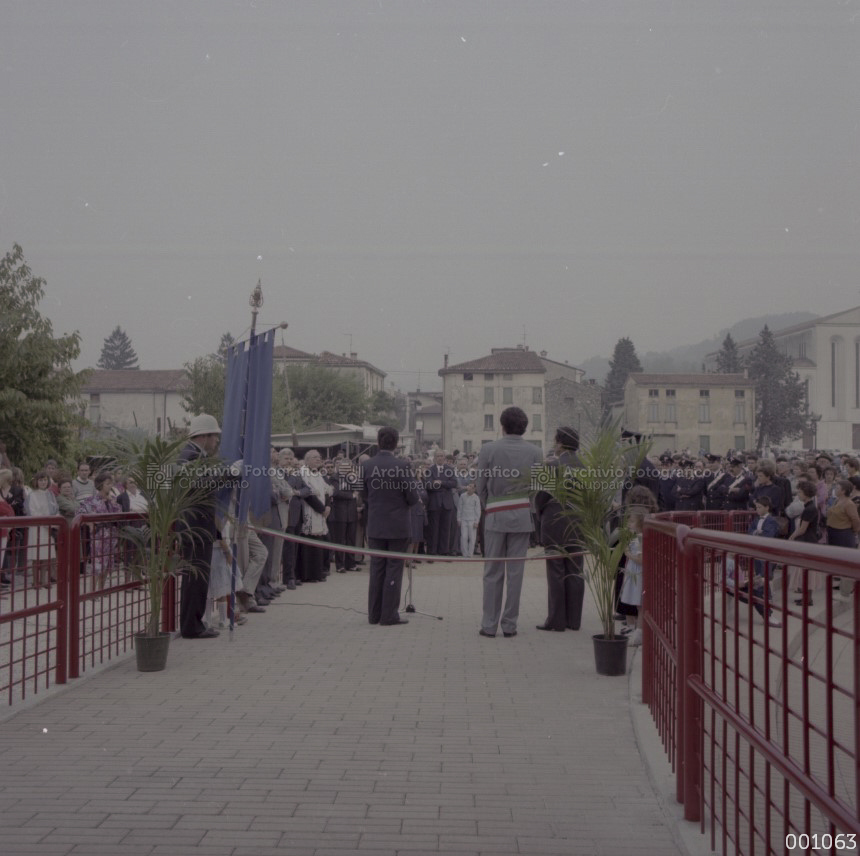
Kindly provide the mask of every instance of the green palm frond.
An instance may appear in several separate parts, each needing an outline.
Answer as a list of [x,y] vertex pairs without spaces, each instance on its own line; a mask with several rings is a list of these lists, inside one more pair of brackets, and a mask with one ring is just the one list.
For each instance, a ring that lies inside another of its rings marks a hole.
[[578,540],[590,555],[590,565],[587,569],[586,579],[597,609],[605,637],[614,638],[615,586],[619,564],[633,536],[624,524],[620,528],[618,541],[613,544],[610,540],[611,521],[616,514],[615,504],[625,483],[632,479],[642,464],[647,453],[647,445],[627,446],[620,441],[620,424],[616,421],[603,423],[592,435],[588,446],[579,453],[581,468],[571,472],[570,477],[557,479],[550,491],[561,505],[571,531],[575,531]]

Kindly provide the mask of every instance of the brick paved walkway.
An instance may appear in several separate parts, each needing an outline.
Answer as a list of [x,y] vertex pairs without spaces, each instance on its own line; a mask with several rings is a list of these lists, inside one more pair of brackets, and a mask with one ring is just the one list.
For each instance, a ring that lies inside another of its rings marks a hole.
[[634,738],[628,680],[595,676],[590,634],[598,629],[595,615],[587,611],[581,633],[541,633],[533,627],[546,616],[542,563],[530,563],[524,587],[518,638],[478,638],[481,598],[480,565],[433,565],[415,574],[414,604],[445,620],[411,614],[409,627],[371,627],[359,613],[301,603],[365,609],[367,573],[340,575],[283,595],[266,613],[216,640],[173,641],[165,673],[137,673],[133,660],[79,682],[0,723],[0,851],[4,854],[109,854],[113,856],[214,856],[362,854],[560,854],[668,856],[679,853],[673,821],[655,796]]

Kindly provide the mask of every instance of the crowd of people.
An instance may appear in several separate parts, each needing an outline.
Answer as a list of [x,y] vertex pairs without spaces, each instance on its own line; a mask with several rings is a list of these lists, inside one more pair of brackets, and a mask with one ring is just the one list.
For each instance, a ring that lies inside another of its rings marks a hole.
[[[211,534],[209,549],[188,556],[200,572],[182,585],[181,633],[188,638],[211,638],[231,619],[241,624],[289,590],[362,569],[367,563],[361,551],[373,543],[368,528],[367,454],[352,462],[342,450],[326,458],[315,448],[298,457],[292,448],[272,448],[270,511],[237,527],[231,509],[214,508],[203,515],[204,528]],[[582,559],[575,556],[577,544],[558,532],[558,510],[550,493],[539,493],[511,506],[511,483],[494,483],[481,475],[515,461],[523,472],[541,460],[536,448],[522,439],[522,418],[511,407],[503,440],[486,445],[478,455],[432,449],[424,454],[396,459],[407,468],[411,493],[396,540],[404,553],[418,557],[485,556],[485,601],[481,635],[494,636],[499,622],[506,635],[516,635],[517,591],[501,613],[504,579],[510,585],[513,556],[524,556],[528,546],[541,543],[557,552],[547,560],[548,614],[539,630],[578,629],[582,603]],[[725,456],[664,452],[656,465],[647,462],[619,503],[627,507],[624,524],[634,529],[619,582],[619,616],[635,644],[637,640],[636,617],[641,599],[641,532],[645,515],[658,511],[754,510],[749,535],[856,548],[860,524],[860,461],[851,455],[810,452],[766,458],[752,453],[731,452]],[[89,461],[81,461],[72,476],[51,459],[28,480],[0,449],[0,517],[66,517],[147,511],[147,497],[133,478],[108,467],[93,473]],[[0,530],[0,584],[8,589],[15,571],[27,573],[32,587],[45,587],[56,581],[54,538],[49,525],[17,528],[8,525]],[[104,587],[110,574],[124,567],[115,524],[91,525],[80,570]],[[184,460],[216,454],[221,430],[204,414],[192,421]],[[572,428],[558,431],[548,464],[576,470],[579,438]],[[757,572],[742,575],[738,567],[735,587],[759,597],[768,583]],[[811,602],[816,576],[795,573],[791,581],[799,602]],[[238,545],[238,574],[233,579],[232,542]]]

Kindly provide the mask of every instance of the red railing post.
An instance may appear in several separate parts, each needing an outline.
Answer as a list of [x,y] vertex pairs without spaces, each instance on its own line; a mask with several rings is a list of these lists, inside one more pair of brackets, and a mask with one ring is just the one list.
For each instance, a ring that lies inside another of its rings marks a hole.
[[642,631],[642,702],[650,707],[652,700],[653,674],[653,658],[654,654],[651,630],[648,619],[653,613],[654,592],[656,592],[656,559],[655,555],[656,541],[655,533],[646,526],[643,535],[643,589],[642,612],[639,623]]
[[80,588],[81,578],[80,567],[81,557],[81,519],[75,519],[72,524],[69,531],[68,546],[67,576],[68,612],[67,626],[68,652],[68,677],[74,679],[80,677],[80,641],[79,637],[81,624]]
[[176,593],[176,578],[172,576],[167,580],[162,593],[161,618],[161,631],[171,633],[175,631]]
[[680,546],[682,577],[680,591],[678,654],[679,658],[678,687],[680,700],[679,743],[680,762],[677,767],[682,771],[683,780],[680,784],[685,820],[699,822],[701,815],[702,760],[702,702],[690,684],[691,676],[702,676],[702,609],[703,571],[702,548],[683,541]]
[[685,686],[685,678],[684,659],[686,651],[684,643],[686,626],[685,617],[687,610],[687,592],[684,583],[685,572],[684,559],[684,540],[690,531],[688,526],[680,524],[676,528],[675,553],[674,558],[676,601],[676,613],[674,617],[676,653],[677,661],[675,695],[675,744],[676,800],[683,804],[685,791],[684,742],[686,720],[684,716]]
[[69,660],[69,581],[72,576],[70,566],[69,529],[68,522],[63,518],[61,524],[56,526],[57,537],[56,550],[57,572],[57,599],[59,603],[57,610],[56,627],[56,648],[55,681],[57,685],[65,684],[67,680]]

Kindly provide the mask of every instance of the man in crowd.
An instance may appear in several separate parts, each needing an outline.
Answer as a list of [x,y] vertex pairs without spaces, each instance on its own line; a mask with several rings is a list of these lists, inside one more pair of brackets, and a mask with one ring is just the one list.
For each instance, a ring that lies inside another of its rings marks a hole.
[[[477,490],[485,510],[484,537],[484,553],[486,560],[484,570],[483,616],[479,634],[486,637],[495,637],[500,620],[504,637],[516,636],[520,597],[526,554],[533,525],[528,492],[532,466],[542,463],[542,455],[538,447],[522,439],[529,421],[526,415],[519,407],[509,407],[502,412],[500,419],[503,437],[482,447],[477,460]],[[503,614],[502,605],[506,578],[507,582],[507,596]]]
[[450,539],[452,520],[456,516],[453,492],[457,486],[457,479],[452,468],[447,466],[444,452],[439,450],[434,457],[434,464],[430,466],[425,485],[428,495],[429,540],[428,550],[431,555],[447,555],[451,553]]
[[[180,600],[180,632],[183,638],[211,638],[219,635],[218,631],[205,626],[203,618],[206,611],[210,568],[214,541],[220,538],[216,525],[216,510],[213,495],[203,500],[188,513],[184,521],[188,537],[182,539],[181,550],[183,558],[191,564],[194,571],[183,576]],[[216,419],[208,414],[199,414],[191,420],[187,443],[180,453],[179,463],[188,465],[214,455],[220,443],[221,431]],[[234,478],[213,481],[213,491],[218,487],[232,485]],[[87,482],[90,468],[84,463],[86,467],[82,480],[82,471],[79,465],[77,481]]]
[[[408,462],[393,455],[400,437],[397,429],[387,426],[379,429],[377,441],[379,452],[362,464],[362,491],[367,511],[367,536],[370,549],[404,553],[410,539],[410,507],[418,502],[418,494]],[[404,562],[402,558],[371,556],[368,608],[369,623],[390,626],[408,624],[407,620],[400,618],[399,613]]]

